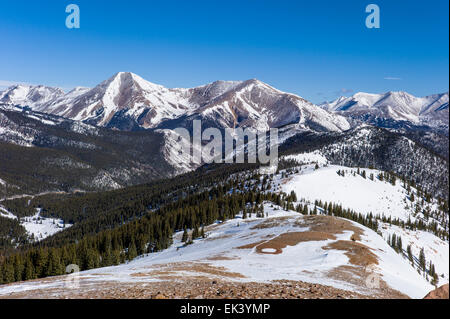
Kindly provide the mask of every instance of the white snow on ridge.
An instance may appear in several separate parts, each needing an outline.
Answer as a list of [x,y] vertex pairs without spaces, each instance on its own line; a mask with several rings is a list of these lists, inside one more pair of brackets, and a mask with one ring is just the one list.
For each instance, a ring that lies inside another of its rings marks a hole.
[[320,151],[316,151],[308,153],[303,153],[292,155],[288,155],[283,157],[282,159],[287,160],[293,160],[297,161],[300,165],[307,164],[316,163],[320,165],[324,165],[328,164],[328,161],[325,156],[322,155]]
[[[313,202],[317,200],[342,204],[343,208],[350,208],[362,214],[369,214],[391,216],[406,221],[413,211],[404,209],[406,204],[411,205],[411,202],[406,197],[405,191],[397,180],[397,185],[393,186],[389,183],[377,180],[376,175],[381,172],[377,170],[364,169],[367,175],[366,179],[359,175],[353,176],[350,172],[357,169],[341,166],[332,165],[316,170],[310,169],[303,169],[301,174],[293,176],[290,180],[283,184],[282,190],[289,194],[292,190],[296,192],[298,197]],[[337,175],[338,169],[346,172],[344,177]],[[369,179],[369,174],[374,174],[374,182]]]
[[[375,215],[397,218],[407,223],[409,217],[413,223],[418,219],[423,219],[423,213],[414,214],[414,206],[398,179],[395,186],[388,182],[378,180],[377,176],[380,171],[368,169],[360,169],[366,172],[366,179],[359,175],[353,176],[352,171],[356,173],[357,169],[333,165],[322,167],[315,171],[312,165],[303,167],[299,174],[295,174],[285,179],[278,179],[277,183],[281,190],[289,194],[291,191],[295,191],[299,201],[303,199],[312,204],[317,200],[341,204],[345,208],[353,210],[364,215],[371,213]],[[412,231],[379,221],[379,230],[386,242],[389,235],[396,234],[402,237],[403,249],[406,255],[406,246],[411,245],[413,255],[418,258],[421,249],[424,248],[426,259],[434,264],[441,284],[449,281],[449,243],[428,232],[416,230]],[[346,172],[344,177],[337,174],[338,170]],[[375,176],[373,181],[368,178],[371,173]],[[431,204],[432,210],[436,209],[436,204]]]
[[68,224],[64,224],[63,220],[51,218],[47,218],[40,216],[41,210],[37,208],[36,214],[30,217],[26,217],[22,218],[21,224],[26,230],[29,235],[34,237],[36,241],[40,241],[61,231],[73,225]]
[[51,125],[56,125],[60,123],[58,123],[41,117],[39,117],[29,114],[26,114],[27,117],[41,122],[44,124]]
[[[64,221],[60,219],[48,218],[40,216],[41,209],[37,209],[35,215],[21,218],[20,223],[26,230],[29,236],[33,236],[35,241],[40,241],[61,231],[73,225],[69,224],[64,224]],[[2,206],[0,206],[0,216],[3,217],[13,219],[17,219],[17,217]]]
[[10,212],[5,208],[2,206],[0,206],[0,217],[8,218],[13,219],[17,219],[17,217]]

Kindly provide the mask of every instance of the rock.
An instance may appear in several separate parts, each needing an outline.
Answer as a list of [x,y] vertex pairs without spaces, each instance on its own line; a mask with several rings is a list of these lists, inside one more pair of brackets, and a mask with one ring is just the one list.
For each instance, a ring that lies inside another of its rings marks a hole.
[[449,299],[449,284],[446,284],[428,293],[424,298],[425,299]]

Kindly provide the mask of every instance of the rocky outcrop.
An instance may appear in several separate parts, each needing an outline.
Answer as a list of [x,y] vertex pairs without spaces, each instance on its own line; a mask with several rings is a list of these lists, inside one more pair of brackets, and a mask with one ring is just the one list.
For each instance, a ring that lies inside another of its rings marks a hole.
[[449,284],[446,284],[428,293],[424,298],[425,299],[449,299]]

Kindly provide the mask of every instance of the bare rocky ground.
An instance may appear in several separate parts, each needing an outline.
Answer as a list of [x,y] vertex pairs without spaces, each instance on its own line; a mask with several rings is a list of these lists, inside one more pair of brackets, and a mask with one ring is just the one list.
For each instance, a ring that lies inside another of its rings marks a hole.
[[449,284],[445,284],[427,294],[424,299],[449,299]]
[[385,295],[378,293],[374,295],[364,295],[327,286],[296,281],[282,281],[270,283],[248,283],[230,282],[219,280],[212,281],[207,278],[179,278],[174,280],[149,283],[122,283],[100,282],[84,282],[79,289],[59,288],[12,293],[8,295],[0,296],[0,298],[11,299],[128,299],[341,299],[408,298],[407,296],[387,290]]

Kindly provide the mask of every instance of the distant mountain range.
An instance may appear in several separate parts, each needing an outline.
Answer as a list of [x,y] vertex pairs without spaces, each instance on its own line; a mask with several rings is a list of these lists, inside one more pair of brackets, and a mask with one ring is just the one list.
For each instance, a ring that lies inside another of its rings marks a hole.
[[372,94],[359,92],[350,97],[341,97],[331,102],[327,102],[319,105],[324,109],[334,113],[360,119],[373,124],[382,124],[384,120],[385,125],[396,123],[407,122],[419,126],[423,125],[438,128],[446,128],[448,131],[449,119],[449,93],[436,94],[424,97],[416,97],[406,92],[389,92],[382,94]]
[[249,127],[262,131],[295,123],[301,128],[327,132],[345,131],[364,122],[378,126],[390,128],[419,127],[424,126],[448,131],[449,117],[448,109],[449,93],[436,94],[424,97],[416,97],[406,92],[389,92],[381,94],[358,93],[350,97],[341,97],[331,102],[322,103],[318,106],[296,95],[280,91],[256,79],[244,81],[217,81],[203,86],[192,88],[176,88],[170,89],[147,81],[135,74],[128,72],[120,72],[91,89],[78,87],[67,93],[58,88],[40,86],[15,85],[0,93],[0,104],[28,107],[35,111],[51,114],[95,125],[128,131],[142,129],[186,127],[195,119],[201,119],[209,125],[222,128],[233,127]]

